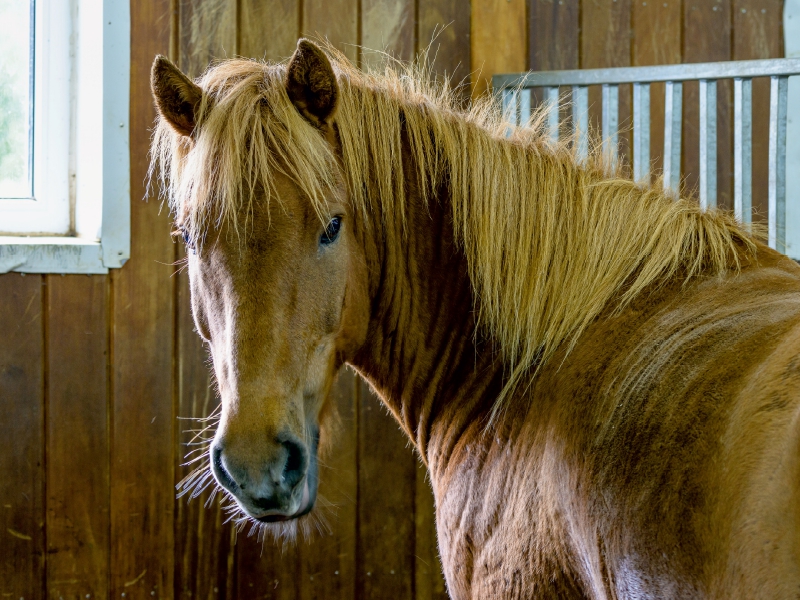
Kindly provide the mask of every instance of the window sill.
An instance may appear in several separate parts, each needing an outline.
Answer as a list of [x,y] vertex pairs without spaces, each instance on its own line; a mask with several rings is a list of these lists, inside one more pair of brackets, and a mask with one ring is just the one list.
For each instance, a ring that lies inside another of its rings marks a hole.
[[70,237],[26,237],[0,236],[0,273],[16,272],[27,273],[96,274],[108,273],[109,268],[120,268],[128,259],[127,252],[120,250],[108,252],[108,247],[104,254],[102,242]]

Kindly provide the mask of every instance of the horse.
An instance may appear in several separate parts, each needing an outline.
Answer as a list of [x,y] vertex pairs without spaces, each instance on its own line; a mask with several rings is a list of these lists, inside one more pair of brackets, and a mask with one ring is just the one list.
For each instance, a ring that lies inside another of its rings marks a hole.
[[283,533],[312,516],[318,481],[318,453],[332,446],[329,388],[339,369],[348,364],[369,382],[410,440],[428,470],[435,500],[437,536],[448,592],[454,599],[569,598],[784,598],[800,596],[800,266],[762,243],[725,211],[701,209],[693,199],[671,196],[655,183],[630,181],[596,155],[580,160],[568,144],[550,141],[540,120],[520,128],[505,122],[491,97],[464,107],[447,84],[412,66],[391,63],[381,72],[362,72],[331,47],[301,39],[291,60],[278,64],[239,59],[214,64],[196,83],[161,55],[153,62],[151,84],[157,112],[150,169],[170,203],[177,233],[185,239],[195,328],[209,349],[222,409],[208,454],[209,470],[247,518]]

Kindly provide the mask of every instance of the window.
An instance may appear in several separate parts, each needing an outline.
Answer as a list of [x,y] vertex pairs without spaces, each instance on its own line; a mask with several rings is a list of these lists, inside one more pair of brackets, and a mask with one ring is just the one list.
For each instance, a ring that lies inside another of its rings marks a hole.
[[128,0],[0,0],[0,272],[17,271],[35,273],[104,273],[110,268],[121,267],[129,256],[129,154],[128,131],[130,46]]

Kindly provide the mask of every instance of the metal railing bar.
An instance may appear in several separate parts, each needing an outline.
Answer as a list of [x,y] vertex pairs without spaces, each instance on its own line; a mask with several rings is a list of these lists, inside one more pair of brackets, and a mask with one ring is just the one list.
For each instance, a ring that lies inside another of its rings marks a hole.
[[751,181],[752,173],[752,80],[748,78],[734,78],[734,211],[736,219],[742,223],[748,224],[752,222],[752,185]]
[[524,87],[579,86],[649,82],[685,81],[707,79],[746,78],[776,76],[800,75],[800,57],[790,59],[775,59],[668,65],[656,66],[554,71],[506,74],[498,74],[493,77],[493,86],[495,90],[515,87],[520,85]]
[[700,150],[700,185],[699,196],[700,206],[705,209],[717,207],[717,104],[716,81],[703,79],[699,81],[699,113],[700,129],[699,134]]
[[529,88],[521,90],[519,101],[518,124],[523,126],[527,124],[531,116],[531,92]]
[[588,99],[588,88],[584,86],[572,86],[572,111],[573,129],[576,136],[575,142],[577,146],[576,150],[576,154],[581,163],[588,158],[589,138]]
[[663,178],[664,188],[678,191],[680,183],[681,141],[682,111],[682,83],[678,81],[667,81],[665,87],[665,117]]
[[516,108],[517,104],[517,90],[503,90],[501,97],[503,118],[513,124],[516,124],[516,116],[517,112]]
[[639,182],[649,178],[650,170],[650,83],[634,83],[633,88],[633,180]]
[[559,87],[548,87],[546,90],[546,100],[548,108],[547,125],[548,134],[551,140],[557,142],[559,138],[559,114],[560,108]]
[[619,110],[619,88],[615,85],[604,85],[602,88],[602,126],[603,153],[610,162],[610,164],[616,166],[618,158],[618,132]]
[[784,76],[771,76],[770,106],[769,147],[769,167],[768,242],[770,247],[782,252],[785,250],[785,227],[786,139],[788,87],[788,78]]

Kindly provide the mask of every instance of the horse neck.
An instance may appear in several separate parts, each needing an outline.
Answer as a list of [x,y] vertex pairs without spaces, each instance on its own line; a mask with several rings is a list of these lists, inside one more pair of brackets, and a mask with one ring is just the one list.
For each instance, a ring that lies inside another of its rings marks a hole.
[[473,290],[468,274],[466,257],[455,241],[447,189],[442,185],[435,199],[423,201],[416,175],[417,170],[407,150],[407,140],[403,139],[406,200],[404,220],[389,218],[379,210],[371,211],[370,222],[362,233],[371,280],[372,311],[367,340],[351,363],[370,383],[399,422],[428,465],[431,452],[441,457],[456,443],[465,429],[487,418],[494,398],[501,388],[502,369],[496,353],[476,333]]

